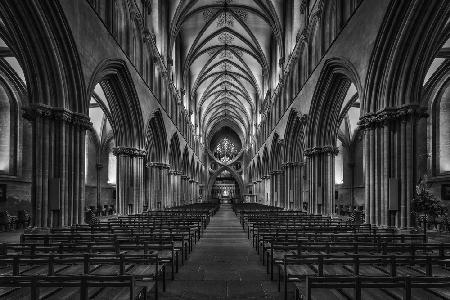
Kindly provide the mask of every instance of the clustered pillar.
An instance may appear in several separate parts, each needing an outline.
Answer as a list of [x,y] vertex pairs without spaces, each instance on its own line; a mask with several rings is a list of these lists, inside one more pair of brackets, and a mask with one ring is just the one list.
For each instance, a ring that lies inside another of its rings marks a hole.
[[129,147],[122,147],[121,146],[113,148],[113,153],[117,158],[117,197],[116,201],[117,211],[118,214],[130,214],[142,212],[144,207],[144,158],[146,154],[145,150]]
[[146,205],[149,210],[163,209],[171,205],[168,200],[168,194],[169,176],[168,171],[170,166],[164,163],[154,162],[148,162],[146,165],[148,174],[147,179],[147,201]]
[[[378,112],[365,115],[360,120],[360,126],[365,129],[364,144],[365,176],[365,221],[370,224],[395,226],[404,228],[411,226],[411,201],[414,195],[416,172],[416,159],[414,151],[417,138],[417,123],[422,118],[427,116],[426,111],[417,105],[407,105],[399,108],[386,108]],[[392,194],[389,193],[392,187]]]
[[309,195],[308,212],[315,214],[319,214],[330,215],[335,213],[335,205],[334,192],[335,188],[334,175],[335,170],[334,159],[338,153],[338,149],[333,146],[325,146],[323,147],[317,147],[306,149],[304,153],[307,158],[307,164],[309,183]]
[[83,223],[84,219],[85,199],[85,130],[91,126],[88,116],[72,112],[63,108],[55,108],[40,104],[33,104],[25,110],[24,117],[32,123],[33,167],[32,188],[31,192],[32,202],[32,226],[39,227],[55,227]]
[[172,198],[172,205],[170,206],[178,206],[182,205],[182,174],[184,174],[180,171],[174,170],[169,170],[168,174],[169,174],[171,190],[173,192],[169,192],[169,194]]
[[284,188],[285,208],[290,209],[301,209],[303,200],[302,193],[302,171],[304,166],[304,162],[288,162],[281,165],[284,169]]
[[169,170],[168,174],[169,180],[169,194],[168,192],[170,206],[177,206],[178,204],[176,200],[176,171],[174,170]]
[[189,176],[182,174],[181,177],[181,193],[182,205],[184,205],[188,204],[189,198],[188,200],[189,194],[189,188],[188,190],[189,182]]
[[283,189],[284,181],[284,171],[282,170],[275,170],[271,172],[270,173],[270,185],[271,191],[272,205],[279,206],[285,208],[287,208],[287,204],[286,200],[284,196],[284,187]]

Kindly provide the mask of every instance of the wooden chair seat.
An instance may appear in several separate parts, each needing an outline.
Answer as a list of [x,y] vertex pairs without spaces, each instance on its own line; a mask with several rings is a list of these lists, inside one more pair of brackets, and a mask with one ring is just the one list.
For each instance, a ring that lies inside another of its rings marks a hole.
[[[130,298],[130,293],[128,288],[124,288],[108,287],[109,288],[104,288],[99,292],[95,295],[95,300],[129,300]],[[145,299],[146,288],[145,288],[141,286],[135,286],[134,289],[135,299],[142,300],[140,299]]]
[[[442,299],[439,295],[439,293],[436,293],[430,290],[426,289],[413,288],[411,294],[411,300],[438,300]],[[398,299],[402,299],[403,293],[403,289],[385,289],[383,290],[387,290],[387,292],[391,293],[397,297]],[[445,289],[441,289],[442,292],[445,292]],[[450,291],[446,289],[447,293]],[[448,298],[443,298],[446,299],[450,299]]]
[[[80,264],[75,264],[71,265],[55,265],[55,274],[60,275],[83,275],[84,271],[84,266]],[[92,270],[99,267],[99,265],[91,265],[90,268]],[[58,267],[62,268],[57,272],[56,273],[56,268]]]
[[156,265],[143,265],[138,264],[134,265],[127,265],[126,268],[126,274],[133,275],[138,279],[145,278],[152,278],[156,276],[156,273],[162,271],[161,266],[158,271],[157,269],[156,271]]
[[[373,289],[367,288],[369,289],[363,289],[361,293],[362,299],[373,300],[391,300],[402,299],[402,296],[398,298],[393,295],[402,295],[403,290],[400,288],[377,289]],[[345,288],[341,290],[344,294],[348,295],[349,299],[353,299],[353,293],[354,293],[353,289],[347,288]]]
[[[349,298],[337,289],[315,289],[314,292],[313,297],[312,295],[311,300],[348,300]],[[305,283],[303,282],[298,282],[300,283],[295,283],[295,287],[298,295],[304,295],[306,294],[305,289]],[[301,297],[297,298],[300,299],[304,299]]]
[[350,271],[342,265],[324,265],[323,270],[324,274],[327,276],[350,276],[354,274],[352,273],[354,272]]
[[10,293],[15,292],[13,291],[20,289],[17,287],[0,287],[0,299],[7,299],[7,297]]
[[438,288],[430,288],[429,291],[435,295],[441,297],[443,299],[450,299],[450,289]]
[[316,269],[308,265],[288,265],[286,268],[287,274],[294,274],[300,278],[309,275],[316,275],[317,273]]
[[[359,270],[359,275],[364,276],[375,276],[379,277],[384,276],[388,276],[389,274],[388,272],[381,269],[376,266],[366,265],[360,265]],[[347,267],[353,271],[353,266],[347,266]]]
[[[63,299],[72,300],[79,300],[80,296],[80,288],[78,287],[66,287],[64,288],[56,289],[53,294],[48,295],[45,299],[52,300],[59,300]],[[90,288],[89,291],[89,295],[94,295],[100,291],[100,288]]]

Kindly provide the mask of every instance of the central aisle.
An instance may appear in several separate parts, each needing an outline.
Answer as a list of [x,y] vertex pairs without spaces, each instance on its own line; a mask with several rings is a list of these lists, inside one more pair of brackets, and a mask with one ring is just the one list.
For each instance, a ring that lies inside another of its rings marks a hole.
[[211,220],[200,241],[198,242],[185,265],[181,267],[174,282],[168,281],[167,292],[160,294],[162,299],[279,299],[282,295],[278,293],[276,282],[271,282],[266,273],[265,269],[242,228],[230,205],[222,204],[220,209]]

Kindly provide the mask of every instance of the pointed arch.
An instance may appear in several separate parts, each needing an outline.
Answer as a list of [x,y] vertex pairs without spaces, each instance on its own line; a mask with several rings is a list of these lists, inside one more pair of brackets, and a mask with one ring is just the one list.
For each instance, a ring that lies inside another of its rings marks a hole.
[[[52,107],[64,108],[77,113],[88,115],[88,99],[84,93],[85,87],[79,56],[68,24],[61,7],[58,1],[39,1],[35,0],[23,1],[6,0],[0,2],[0,17],[4,25],[0,25],[0,31],[6,31],[8,36],[8,43],[21,65],[27,82],[26,86],[30,101]],[[22,22],[18,25],[18,20],[27,20],[27,22]]]
[[175,132],[172,137],[171,139],[169,151],[169,163],[172,170],[180,171],[181,169],[180,160],[181,156],[180,145],[179,137],[177,132]]
[[93,92],[96,85],[100,84],[105,93],[111,112],[112,117],[114,121],[117,143],[121,146],[133,147],[141,149],[145,146],[145,137],[143,117],[135,87],[125,61],[117,59],[106,59],[98,65],[92,75],[86,96],[88,99]]
[[231,176],[235,179],[238,184],[241,194],[244,190],[244,186],[242,178],[237,174],[235,170],[234,170],[228,166],[225,165],[218,169],[209,179],[207,187],[207,195],[211,195],[212,186],[213,186],[216,180],[217,176],[226,170],[230,172]]
[[350,62],[342,58],[332,58],[325,61],[324,66],[321,72],[311,103],[311,109],[309,115],[309,124],[307,130],[307,137],[306,144],[308,148],[327,146],[334,145],[336,140],[337,132],[339,126],[338,122],[343,101],[350,86],[353,82],[359,94],[361,94],[361,86],[359,78],[355,69]]
[[146,144],[145,148],[147,152],[147,162],[156,162],[167,163],[167,151],[168,147],[167,142],[167,135],[165,126],[161,111],[158,108],[153,114],[148,123],[146,131]]

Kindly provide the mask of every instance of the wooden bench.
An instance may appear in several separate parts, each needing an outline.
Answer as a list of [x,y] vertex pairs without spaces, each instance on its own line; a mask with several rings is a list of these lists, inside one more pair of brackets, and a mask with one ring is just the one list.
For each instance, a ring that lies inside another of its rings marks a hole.
[[[450,255],[450,243],[404,244],[391,243],[385,242],[376,244],[364,242],[338,242],[314,243],[294,242],[272,241],[270,246],[265,251],[267,267],[267,273],[270,272],[272,281],[274,276],[274,265],[282,264],[285,255],[294,255],[323,254],[371,254],[386,255],[391,254],[402,255],[407,254],[411,257],[422,254],[437,256],[442,259],[447,259]],[[263,265],[264,263],[264,255],[263,257]]]
[[445,268],[450,261],[444,258],[429,256],[419,256],[411,257],[408,255],[402,256],[390,255],[392,256],[374,255],[321,255],[302,255],[301,257],[286,255],[283,261],[283,265],[279,266],[278,279],[278,287],[281,288],[281,277],[284,281],[284,285],[285,299],[287,299],[288,287],[288,282],[301,282],[308,276],[316,276],[320,277],[335,276],[361,276],[390,277],[403,276],[426,277],[438,276],[450,277],[450,272]]
[[81,276],[0,276],[0,298],[15,299],[25,299],[38,300],[43,298],[48,299],[77,299],[84,300],[93,298],[98,299],[121,300],[143,300],[147,299],[147,294],[151,286],[147,285],[140,285],[136,283],[134,276],[125,275],[117,276],[98,276],[85,275]]
[[296,284],[296,299],[306,300],[339,299],[369,300],[376,299],[384,300],[395,299],[411,300],[436,299],[449,299],[450,277],[365,277],[361,276],[341,277],[315,277],[307,276],[304,282]]
[[160,264],[157,255],[101,254],[40,254],[31,256],[16,255],[4,256],[0,259],[0,273],[1,277],[16,276],[52,276],[59,275],[70,276],[92,275],[111,276],[132,275],[140,283],[146,283],[151,282],[155,289],[155,295],[157,298],[158,290],[158,281],[161,277],[164,292],[166,288],[166,282],[165,277],[166,269],[164,264]]

